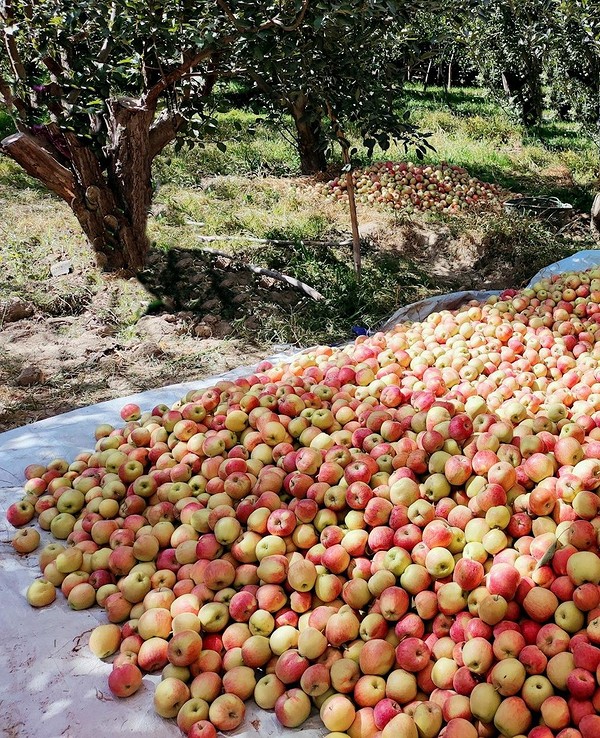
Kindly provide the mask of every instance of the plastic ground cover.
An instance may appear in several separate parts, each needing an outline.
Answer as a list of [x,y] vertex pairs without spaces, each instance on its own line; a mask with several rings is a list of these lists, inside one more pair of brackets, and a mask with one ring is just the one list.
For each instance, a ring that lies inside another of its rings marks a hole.
[[[188,390],[210,386],[220,379],[232,379],[252,373],[253,367],[242,367],[224,374],[199,381],[177,384],[86,407],[0,434],[0,635],[0,733],[7,738],[109,738],[116,736],[170,738],[182,735],[173,720],[164,720],[154,713],[152,705],[153,684],[159,680],[159,676],[145,676],[143,688],[125,701],[113,697],[106,684],[112,666],[89,654],[87,644],[89,630],[106,621],[102,609],[72,612],[60,594],[52,606],[38,610],[30,607],[25,600],[26,587],[39,575],[36,552],[26,557],[16,554],[9,543],[15,530],[5,520],[6,508],[22,495],[23,469],[27,464],[61,457],[72,460],[77,453],[93,447],[94,428],[101,423],[121,424],[119,410],[126,402],[136,402],[145,410],[160,402],[170,404],[180,399]],[[317,738],[327,733],[315,714],[300,730],[283,730],[272,713],[260,710],[249,700],[245,722],[234,734],[243,738],[253,738],[257,736],[300,735],[304,738]],[[422,320],[433,311],[458,307],[471,299],[485,300],[492,292],[470,291],[433,297],[399,309],[381,326],[384,330],[398,322]],[[581,252],[546,267],[533,277],[530,284],[549,276],[567,271],[585,269],[600,264],[600,250]],[[277,354],[270,359],[276,361],[288,359],[292,354]],[[43,542],[50,539],[49,533],[43,533]]]

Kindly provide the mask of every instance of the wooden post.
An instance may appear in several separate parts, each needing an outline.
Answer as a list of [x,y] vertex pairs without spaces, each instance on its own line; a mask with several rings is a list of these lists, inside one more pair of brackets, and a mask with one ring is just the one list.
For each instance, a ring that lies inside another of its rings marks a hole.
[[[352,232],[353,252],[353,260],[357,281],[360,282],[361,278],[361,264],[360,237],[358,225],[358,221],[354,188],[352,174],[352,170],[348,169],[346,173],[346,186],[348,197]],[[347,147],[343,147],[344,163],[348,166],[352,165]]]
[[337,138],[342,149],[344,165],[346,169],[346,186],[349,204],[352,235],[354,268],[357,279],[360,284],[361,276],[361,264],[360,241],[355,195],[352,176],[351,161],[348,139],[345,136],[329,102],[327,101],[327,106],[328,116],[332,123]]

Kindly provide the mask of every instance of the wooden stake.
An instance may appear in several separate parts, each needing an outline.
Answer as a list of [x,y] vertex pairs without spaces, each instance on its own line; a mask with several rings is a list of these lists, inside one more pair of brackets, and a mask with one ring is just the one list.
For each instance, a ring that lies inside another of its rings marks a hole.
[[344,164],[346,169],[346,187],[349,205],[352,234],[354,268],[357,280],[360,284],[361,276],[361,265],[360,238],[353,181],[352,177],[351,160],[348,140],[345,136],[329,102],[326,102],[328,115],[332,123],[335,133],[342,150]]
[[[361,279],[361,263],[360,238],[353,181],[351,168],[346,173],[346,186],[348,197],[352,232],[353,254],[353,259],[355,272],[358,283]],[[344,161],[347,166],[351,165],[348,149],[343,147]]]

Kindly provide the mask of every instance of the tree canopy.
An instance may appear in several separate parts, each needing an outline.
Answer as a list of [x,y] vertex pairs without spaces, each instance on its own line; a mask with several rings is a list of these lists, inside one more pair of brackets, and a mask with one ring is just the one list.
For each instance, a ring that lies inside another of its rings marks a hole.
[[70,204],[101,262],[112,268],[140,268],[148,250],[146,223],[152,195],[151,163],[167,144],[184,134],[194,139],[211,123],[205,103],[218,79],[245,78],[258,85],[271,106],[294,112],[300,140],[308,128],[308,145],[322,152],[320,120],[352,121],[360,127],[368,148],[380,142],[384,147],[393,135],[419,147],[423,143],[408,121],[396,117],[393,110],[395,79],[401,80],[401,70],[394,66],[394,41],[411,9],[422,0],[371,2],[364,0],[295,0],[259,3],[242,0],[193,1],[187,0],[98,0],[30,2],[25,0],[6,0],[0,7],[4,47],[0,62],[0,95],[5,105],[15,113],[18,133],[2,141],[2,150]]

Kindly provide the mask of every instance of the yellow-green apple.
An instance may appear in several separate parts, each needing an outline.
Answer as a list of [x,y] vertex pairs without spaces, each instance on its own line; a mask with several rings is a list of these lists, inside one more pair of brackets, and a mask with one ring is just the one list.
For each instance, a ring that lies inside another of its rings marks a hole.
[[176,717],[180,709],[190,699],[190,692],[188,686],[180,680],[170,677],[160,682],[159,682],[155,689],[154,696],[154,708],[156,713],[162,717],[168,718],[172,718]]
[[299,635],[299,631],[291,625],[284,625],[273,630],[269,638],[269,643],[271,650],[274,655],[279,656],[290,649],[294,649],[298,645]]
[[26,595],[27,602],[34,607],[42,607],[51,604],[56,598],[56,588],[52,583],[43,578],[36,580],[29,585]]
[[498,693],[493,685],[489,683],[480,683],[474,687],[469,697],[471,714],[477,719],[485,723],[491,723],[494,719],[496,712],[502,701]]
[[525,668],[516,658],[507,658],[498,662],[492,669],[490,673],[491,682],[499,694],[506,697],[515,695],[521,690],[526,678],[526,673]]
[[419,738],[435,738],[440,731],[442,724],[442,710],[438,705],[431,701],[424,701],[418,703],[412,716],[418,732]]
[[234,695],[223,694],[216,698],[209,708],[209,720],[217,729],[222,731],[233,730],[238,727],[243,721],[245,714],[245,706],[242,700],[238,697]]
[[121,643],[121,628],[116,624],[103,624],[93,629],[90,635],[89,644],[90,651],[100,659],[104,659],[113,654],[118,650]]
[[276,703],[280,696],[284,694],[286,687],[274,674],[267,674],[257,681],[254,690],[254,700],[258,706],[264,709],[274,709]]
[[346,657],[333,661],[330,667],[330,676],[332,688],[336,691],[341,693],[348,694],[352,692],[360,676],[360,669],[356,660]]
[[183,704],[177,714],[177,726],[188,736],[193,725],[208,718],[209,706],[207,702],[200,698],[192,697]]
[[494,658],[493,649],[491,643],[483,637],[475,637],[464,644],[462,651],[462,657],[464,665],[471,671],[477,674],[486,674],[492,665]]
[[591,551],[578,551],[570,556],[567,562],[567,573],[574,585],[579,586],[589,582],[596,584],[600,583],[600,557],[595,553]]
[[418,738],[418,733],[416,725],[413,719],[408,714],[401,713],[392,718],[383,729],[381,733],[381,738]]
[[360,707],[373,707],[385,697],[385,681],[382,676],[366,675],[359,678],[354,688],[353,695],[355,703]]
[[560,690],[566,690],[567,680],[569,675],[575,667],[574,657],[572,653],[567,651],[563,651],[555,655],[548,660],[546,671],[546,675],[555,687]]
[[16,532],[11,542],[13,547],[18,553],[25,554],[33,552],[39,545],[40,541],[40,534],[35,528],[24,528]]
[[491,595],[491,594],[482,598],[479,603],[478,610],[478,616],[483,622],[489,625],[495,625],[504,619],[507,613],[508,607],[508,603],[505,598],[500,595]]
[[320,718],[326,728],[330,731],[337,731],[344,732],[351,726],[354,720],[356,712],[355,708],[351,700],[341,694],[334,694],[323,703],[320,709]]
[[407,671],[405,669],[399,668],[389,673],[386,680],[386,696],[402,704],[409,702],[414,699],[417,693],[417,680],[414,674]]
[[309,626],[300,632],[298,640],[298,650],[300,655],[311,660],[315,660],[324,653],[328,645],[328,641],[324,634],[315,628]]

